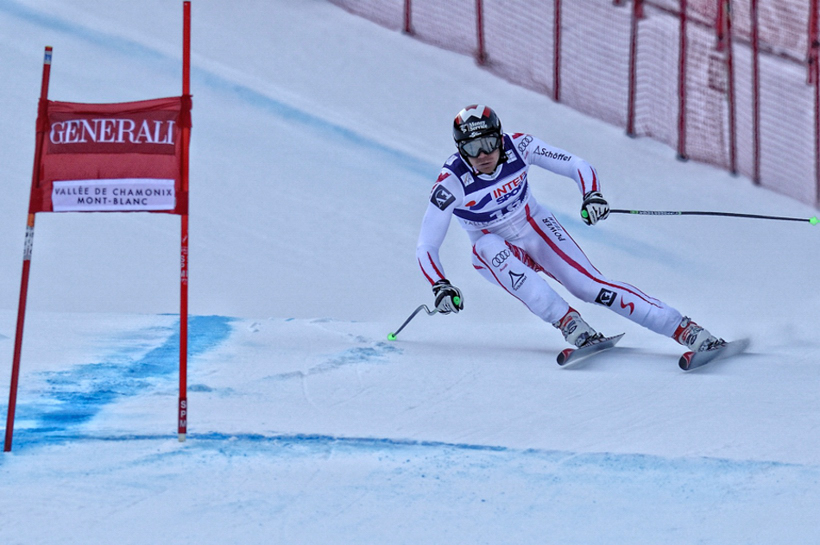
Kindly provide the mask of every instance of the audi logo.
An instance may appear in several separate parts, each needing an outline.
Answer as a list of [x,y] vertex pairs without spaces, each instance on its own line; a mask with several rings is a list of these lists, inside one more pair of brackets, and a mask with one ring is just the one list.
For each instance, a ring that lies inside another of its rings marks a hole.
[[495,267],[499,267],[511,254],[510,249],[505,249],[497,254],[492,260],[492,265]]

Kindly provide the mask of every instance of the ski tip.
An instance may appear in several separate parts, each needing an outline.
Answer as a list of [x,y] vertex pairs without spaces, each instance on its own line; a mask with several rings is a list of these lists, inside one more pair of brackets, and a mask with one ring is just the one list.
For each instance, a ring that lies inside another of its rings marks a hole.
[[716,359],[722,359],[737,355],[743,352],[750,346],[751,342],[750,338],[743,338],[727,342],[726,344],[714,351],[713,355],[706,355],[713,351],[701,352],[687,352],[682,355],[679,360],[679,367],[684,371],[688,371],[702,366]]
[[564,365],[567,360],[569,356],[576,349],[568,348],[563,350],[558,354],[557,358],[557,362],[559,366],[560,366]]

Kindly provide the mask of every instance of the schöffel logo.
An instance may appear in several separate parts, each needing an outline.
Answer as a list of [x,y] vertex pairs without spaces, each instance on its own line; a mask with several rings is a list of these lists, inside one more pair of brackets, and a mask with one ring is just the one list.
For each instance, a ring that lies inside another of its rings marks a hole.
[[526,280],[526,275],[523,273],[514,273],[513,271],[509,271],[511,281],[513,290],[517,291],[523,284]]
[[431,202],[439,208],[439,209],[444,210],[451,204],[455,201],[455,197],[445,188],[440,185],[434,188],[431,198]]
[[595,301],[597,303],[607,306],[612,306],[615,301],[617,297],[617,292],[605,289],[601,289]]
[[535,154],[540,155],[553,159],[563,161],[570,161],[573,156],[553,151],[538,146],[534,152]]

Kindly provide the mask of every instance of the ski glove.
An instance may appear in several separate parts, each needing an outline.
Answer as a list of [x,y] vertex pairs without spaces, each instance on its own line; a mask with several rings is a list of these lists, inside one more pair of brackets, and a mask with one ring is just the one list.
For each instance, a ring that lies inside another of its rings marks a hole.
[[451,285],[447,279],[443,279],[436,282],[432,288],[435,298],[435,305],[438,312],[444,314],[449,314],[451,311],[457,313],[463,309],[463,299],[459,289]]
[[596,191],[592,191],[585,194],[581,209],[581,215],[584,222],[588,225],[594,225],[600,220],[607,219],[610,209],[608,204],[601,193]]

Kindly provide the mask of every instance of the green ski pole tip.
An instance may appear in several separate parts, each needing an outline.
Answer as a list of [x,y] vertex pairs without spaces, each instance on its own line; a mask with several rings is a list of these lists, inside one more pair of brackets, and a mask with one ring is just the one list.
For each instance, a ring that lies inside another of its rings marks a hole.
[[395,341],[396,339],[396,335],[393,333],[389,333],[387,337],[389,341]]
[[581,214],[583,218],[588,218],[589,215],[587,211],[586,210],[582,210]]
[[456,296],[452,298],[455,305],[460,305],[460,301],[461,301],[460,297]]
[[809,223],[813,225],[817,225],[819,220],[818,219],[816,216],[809,219]]

